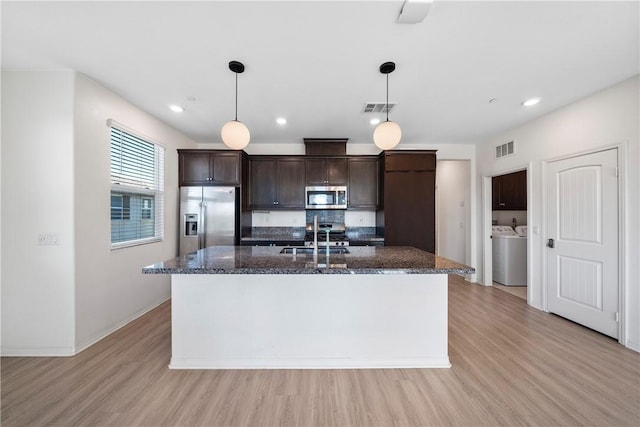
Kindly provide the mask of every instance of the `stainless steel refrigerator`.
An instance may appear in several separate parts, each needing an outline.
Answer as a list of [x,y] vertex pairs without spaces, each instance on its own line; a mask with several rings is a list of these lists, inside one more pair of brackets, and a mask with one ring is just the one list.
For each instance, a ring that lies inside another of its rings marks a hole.
[[234,187],[180,187],[180,229],[179,250],[180,256],[209,246],[218,245],[233,245],[237,244],[238,203],[237,192]]

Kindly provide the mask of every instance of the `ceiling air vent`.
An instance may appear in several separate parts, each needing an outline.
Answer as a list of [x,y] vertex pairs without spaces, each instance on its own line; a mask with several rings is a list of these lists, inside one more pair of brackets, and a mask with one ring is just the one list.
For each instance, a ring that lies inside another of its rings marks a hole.
[[514,154],[514,141],[511,141],[506,143],[499,146],[496,146],[495,155],[495,159],[510,155]]
[[[362,110],[362,113],[387,113],[386,106],[387,104],[384,102],[366,102]],[[388,112],[392,112],[397,103],[388,103]]]

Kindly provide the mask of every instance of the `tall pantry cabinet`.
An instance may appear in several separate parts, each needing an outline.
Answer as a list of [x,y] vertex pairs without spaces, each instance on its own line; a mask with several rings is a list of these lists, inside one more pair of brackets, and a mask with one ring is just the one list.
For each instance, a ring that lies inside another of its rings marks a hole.
[[381,154],[381,183],[382,203],[376,215],[376,224],[378,233],[384,233],[386,246],[412,246],[435,254],[435,188],[436,166],[436,152],[432,150],[404,150],[402,151],[387,151]]

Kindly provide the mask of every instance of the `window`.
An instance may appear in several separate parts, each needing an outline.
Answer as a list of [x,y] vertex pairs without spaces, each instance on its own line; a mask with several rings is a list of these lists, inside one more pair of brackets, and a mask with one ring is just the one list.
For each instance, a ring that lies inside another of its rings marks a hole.
[[112,191],[111,200],[111,220],[130,220],[130,196],[121,194],[113,193]]
[[110,121],[111,134],[110,155],[111,185],[111,202],[110,207],[111,229],[111,241],[114,248],[158,241],[163,240],[164,168],[164,148],[122,129],[123,128]]

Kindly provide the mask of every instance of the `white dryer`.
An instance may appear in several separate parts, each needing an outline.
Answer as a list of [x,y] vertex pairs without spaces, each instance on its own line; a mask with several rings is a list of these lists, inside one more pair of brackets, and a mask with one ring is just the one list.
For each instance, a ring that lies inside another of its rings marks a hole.
[[517,227],[518,233],[509,226],[493,226],[492,232],[493,260],[493,280],[506,286],[527,286],[527,247],[526,226]]

